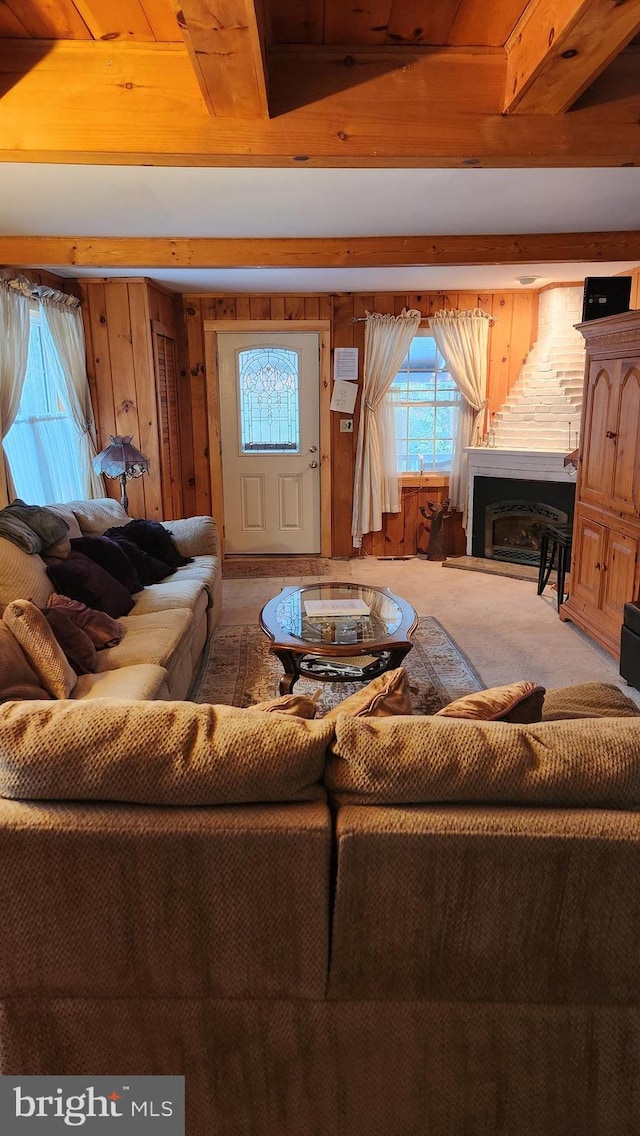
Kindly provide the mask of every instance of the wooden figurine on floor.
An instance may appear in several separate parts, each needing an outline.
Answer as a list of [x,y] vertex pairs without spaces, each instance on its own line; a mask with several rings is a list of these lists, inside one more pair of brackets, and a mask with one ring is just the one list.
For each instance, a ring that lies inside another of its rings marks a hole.
[[456,513],[450,506],[450,500],[447,499],[438,505],[428,501],[426,506],[420,506],[419,510],[426,523],[425,527],[429,533],[429,540],[426,558],[430,561],[442,561],[448,556],[447,541],[447,526],[444,522]]

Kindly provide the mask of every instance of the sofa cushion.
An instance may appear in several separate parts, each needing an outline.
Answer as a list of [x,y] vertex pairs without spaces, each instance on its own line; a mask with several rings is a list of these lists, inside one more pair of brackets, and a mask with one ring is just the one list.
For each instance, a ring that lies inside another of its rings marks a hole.
[[134,607],[130,613],[131,617],[178,607],[191,609],[197,616],[207,609],[207,594],[204,584],[199,581],[187,581],[172,577],[170,581],[162,582],[147,586],[135,598]]
[[458,698],[437,711],[437,716],[489,721],[499,721],[530,723],[540,721],[545,694],[545,689],[534,682],[525,680],[501,686],[487,689]]
[[542,713],[542,721],[550,721],[580,718],[623,717],[634,717],[640,715],[640,709],[620,688],[613,684],[592,682],[547,690]]
[[[566,1003],[611,1012],[613,1004],[638,1006],[637,879],[640,872],[640,845],[637,814],[614,810],[434,805],[390,808],[340,808],[336,819],[337,883],[334,906],[329,997],[342,1000],[404,1000],[413,1009],[420,1000],[431,1014],[436,1003],[456,1010],[450,1057],[460,1054],[457,1012],[475,1011],[475,1028],[467,1043],[475,1061],[479,1037],[487,1038],[486,1007],[496,1002],[524,1018],[533,1004],[555,1018]],[[466,1133],[540,1136],[551,1131],[534,1118],[522,1128],[512,1113],[513,1123],[502,1129],[491,1107],[487,1125],[435,1128],[431,1132]],[[530,1038],[523,1048],[523,1063],[533,1062],[540,1045]],[[573,1058],[578,1062],[587,1036],[582,1032]],[[570,1123],[554,1128],[554,1136],[572,1132]],[[499,1026],[500,1046],[512,1044]],[[586,1135],[588,1124],[572,1131]]]
[[168,805],[207,805],[265,801],[313,800],[323,796],[320,780],[326,747],[333,732],[332,723],[306,721],[295,717],[259,714],[235,707],[200,705],[187,702],[95,700],[42,703],[6,702],[0,709],[0,796],[19,799],[78,800],[109,800]]
[[86,674],[80,676],[70,696],[75,701],[94,699],[150,700],[167,696],[166,680],[167,674],[163,667],[153,664],[137,664],[121,667],[117,670],[102,672],[98,674]]
[[0,573],[0,612],[12,601],[18,598],[28,599],[38,607],[45,607],[49,594],[53,591],[51,580],[47,574],[47,568],[40,556],[28,554],[10,541],[0,538],[0,562],[2,569]]
[[621,808],[632,808],[640,806],[640,719],[611,719],[541,723],[528,725],[430,717],[352,718],[345,715],[337,717],[335,741],[327,762],[324,781],[339,802],[367,804],[410,804],[471,801],[475,802]]
[[118,622],[106,613],[89,607],[80,601],[74,600],[69,597],[53,592],[48,598],[47,607],[59,607],[69,612],[77,625],[89,636],[97,650],[113,647],[121,641],[123,632]]
[[84,603],[89,607],[104,611],[114,619],[127,614],[133,606],[133,600],[129,591],[107,571],[81,552],[73,550],[65,561],[49,565],[47,571],[56,591]]
[[118,543],[103,535],[92,535],[70,540],[70,550],[80,552],[96,563],[117,580],[132,594],[142,591],[142,585],[130,560]]
[[97,668],[99,673],[138,663],[154,663],[171,672],[175,655],[181,653],[185,638],[189,636],[193,622],[193,615],[188,609],[176,608],[137,616],[128,616],[119,621],[123,634],[122,641],[110,650],[99,653]]
[[0,619],[0,702],[15,699],[37,699],[42,700],[50,698],[49,692],[44,688],[38,676],[7,623]]
[[72,511],[78,522],[82,535],[103,534],[108,527],[124,525],[128,523],[130,518],[119,501],[112,498],[102,498],[89,501],[82,501],[76,500],[65,503],[64,508]]
[[378,676],[361,689],[341,701],[324,715],[324,719],[334,719],[340,714],[347,714],[353,717],[383,717],[391,715],[410,715],[413,710],[408,679],[404,668],[400,667]]
[[211,555],[199,555],[193,563],[177,570],[175,580],[198,580],[207,588],[209,595],[213,598],[216,580],[220,572],[220,562],[218,557]]
[[42,612],[66,658],[77,675],[81,675],[95,672],[97,660],[96,648],[92,640],[76,623],[71,612],[61,606],[44,608]]
[[76,684],[77,676],[67,659],[44,615],[35,605],[25,600],[16,600],[6,606],[3,616],[3,620],[11,630],[38,676],[40,683],[54,698],[67,699]]

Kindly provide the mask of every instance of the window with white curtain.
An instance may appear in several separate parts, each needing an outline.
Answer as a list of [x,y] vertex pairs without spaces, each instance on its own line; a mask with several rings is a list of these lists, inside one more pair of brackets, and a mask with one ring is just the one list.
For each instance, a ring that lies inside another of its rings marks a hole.
[[4,448],[9,462],[17,496],[29,504],[51,504],[85,497],[80,476],[79,445],[78,433],[67,410],[61,401],[58,392],[62,388],[60,363],[57,351],[36,303],[31,312],[27,370],[18,415],[4,441]]
[[417,332],[390,389],[395,419],[398,472],[411,474],[431,471],[450,472],[456,438],[460,395],[454,380],[446,370],[444,361],[427,327]]

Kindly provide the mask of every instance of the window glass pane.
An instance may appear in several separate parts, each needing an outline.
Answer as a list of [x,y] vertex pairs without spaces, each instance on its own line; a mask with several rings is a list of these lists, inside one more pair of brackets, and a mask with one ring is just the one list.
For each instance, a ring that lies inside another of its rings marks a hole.
[[433,337],[426,332],[417,334],[412,342],[409,352],[392,384],[390,395],[394,408],[399,472],[443,471],[450,469],[457,424],[459,394],[455,382],[444,368],[444,359],[437,350]]
[[80,474],[79,435],[70,417],[57,395],[56,371],[60,374],[60,364],[55,347],[38,313],[31,312],[27,369],[18,413],[4,443],[17,495],[30,504],[49,504],[83,498],[85,493]]
[[260,347],[238,352],[237,360],[241,441],[242,453],[299,452],[299,360],[297,351],[285,348]]

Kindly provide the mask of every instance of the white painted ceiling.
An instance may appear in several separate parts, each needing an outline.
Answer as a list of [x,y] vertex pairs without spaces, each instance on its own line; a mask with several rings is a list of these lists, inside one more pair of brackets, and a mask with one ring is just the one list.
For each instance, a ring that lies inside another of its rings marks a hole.
[[[640,168],[556,169],[350,169],[206,168],[16,164],[0,164],[0,263],[3,259],[1,235],[185,237],[314,237],[524,233],[640,229]],[[532,264],[512,266],[309,269],[113,269],[63,270],[69,276],[147,275],[174,289],[229,292],[356,291],[486,290],[519,287],[517,276],[534,275],[536,288],[553,281],[579,280],[588,275],[611,275],[635,266],[635,262],[578,262],[567,264]]]

